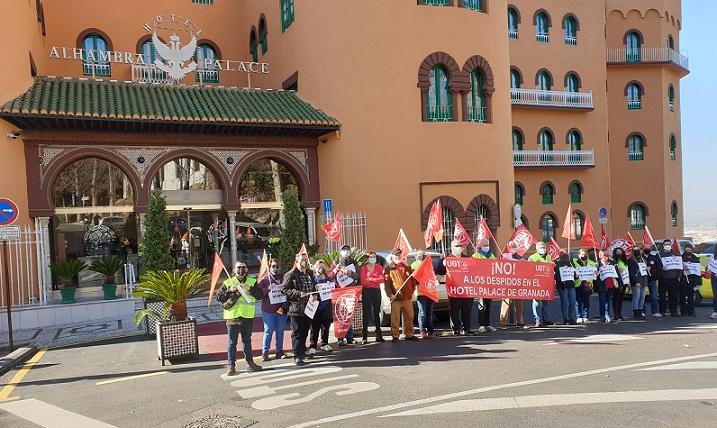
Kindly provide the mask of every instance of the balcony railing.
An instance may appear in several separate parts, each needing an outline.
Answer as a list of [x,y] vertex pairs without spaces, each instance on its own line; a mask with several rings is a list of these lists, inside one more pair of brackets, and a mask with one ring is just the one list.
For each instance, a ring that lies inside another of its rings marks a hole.
[[448,0],[422,0],[420,4],[435,6],[447,6],[449,5]]
[[429,105],[427,109],[427,121],[453,121],[453,114],[452,105]]
[[628,110],[637,110],[641,109],[641,100],[628,100],[627,102],[627,106]]
[[472,122],[485,123],[486,121],[486,108],[481,106],[477,107],[473,106],[468,106],[467,117],[468,115],[468,121]]
[[689,61],[688,57],[670,48],[651,48],[629,49],[607,49],[607,64],[614,64],[641,63],[672,63],[689,72]]
[[508,33],[510,39],[515,39],[515,40],[519,39],[519,33],[518,29],[510,29],[509,28]]
[[513,163],[514,167],[595,167],[594,150],[570,151],[549,151],[531,150],[529,151],[523,150],[521,151],[514,151],[513,158]]
[[132,65],[131,70],[132,82],[139,83],[164,84],[169,84],[174,83],[174,80],[170,78],[166,72],[152,65]]
[[536,40],[540,43],[549,43],[549,38],[550,40],[549,33],[537,33],[536,36]]
[[628,155],[628,160],[633,161],[639,161],[644,160],[644,154],[641,150],[640,152],[629,152]]
[[668,107],[670,112],[674,112],[675,110],[675,102],[673,101],[669,101],[668,103]]
[[538,106],[565,108],[570,108],[593,109],[593,98],[592,93],[559,91],[548,91],[536,89],[511,88],[511,100],[513,105]]
[[205,83],[219,83],[219,74],[218,70],[197,70],[196,73],[196,79],[195,77],[196,82]]
[[464,0],[463,4],[464,8],[471,9],[479,12],[483,12],[484,10],[482,4],[482,0]]
[[566,45],[575,46],[577,45],[577,37],[575,36],[568,36],[566,35],[564,40]]
[[83,62],[83,74],[90,76],[110,76],[111,74],[110,67],[110,63],[99,63]]

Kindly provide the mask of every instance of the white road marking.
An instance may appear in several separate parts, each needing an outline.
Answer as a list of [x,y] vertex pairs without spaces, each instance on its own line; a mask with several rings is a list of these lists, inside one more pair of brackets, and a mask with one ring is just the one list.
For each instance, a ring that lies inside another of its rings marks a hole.
[[626,391],[615,392],[564,394],[556,394],[464,400],[460,400],[429,407],[416,409],[404,412],[381,416],[383,418],[389,417],[427,415],[473,412],[497,410],[533,408],[594,404],[638,402],[687,401],[696,400],[708,400],[717,399],[717,388],[708,388],[710,389],[680,390]]
[[349,375],[338,376],[308,381],[286,385],[273,387],[266,385],[257,386],[257,387],[239,390],[237,392],[243,399],[254,398],[275,394],[279,390],[294,388],[311,385],[359,377],[358,373]]
[[116,378],[104,381],[97,382],[96,385],[102,385],[114,383],[124,381],[139,379],[149,377],[151,377],[169,373],[166,371],[161,371],[159,372],[149,373],[145,374]]
[[292,393],[265,398],[257,400],[252,403],[252,407],[258,410],[271,410],[282,407],[309,402],[328,392],[335,391],[336,396],[344,396],[378,389],[380,385],[370,382],[356,382],[345,384],[325,387],[303,397],[298,393]]
[[597,343],[608,343],[624,341],[641,340],[643,339],[637,336],[616,334],[599,334],[597,335],[592,335],[584,337],[576,338],[555,339],[549,343],[545,343],[545,345],[570,344],[575,344],[588,343],[592,344]]
[[639,369],[641,371],[654,371],[677,370],[702,370],[717,369],[717,361],[695,361],[693,362],[689,362],[670,365],[647,368]]
[[510,383],[506,384],[487,387],[478,388],[411,401],[354,412],[337,415],[297,424],[289,428],[302,428],[370,415],[388,412],[409,407],[413,407],[477,394],[487,392],[503,389],[525,386],[570,379],[623,370],[629,370],[646,366],[664,364],[708,358],[717,357],[717,353],[710,353],[690,356],[651,361],[571,373],[567,374]]
[[47,428],[114,428],[114,426],[68,411],[47,403],[34,399],[16,401],[0,404],[0,409],[8,412],[28,421]]

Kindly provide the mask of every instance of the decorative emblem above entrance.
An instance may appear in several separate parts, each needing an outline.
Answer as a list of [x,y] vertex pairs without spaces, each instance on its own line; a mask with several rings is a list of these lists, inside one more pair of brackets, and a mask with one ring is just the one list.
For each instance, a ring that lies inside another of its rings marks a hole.
[[[175,81],[180,80],[187,74],[195,71],[198,67],[197,63],[193,60],[197,47],[197,36],[202,32],[189,20],[173,14],[167,16],[156,16],[151,22],[144,25],[143,28],[149,32],[152,32],[152,42],[156,51],[158,58],[154,60],[154,65],[159,69],[167,73]],[[158,30],[170,33],[169,40],[169,44],[165,44],[158,35]],[[186,45],[182,46],[181,40],[177,33],[189,33],[191,37]],[[185,68],[184,62],[192,60]]]

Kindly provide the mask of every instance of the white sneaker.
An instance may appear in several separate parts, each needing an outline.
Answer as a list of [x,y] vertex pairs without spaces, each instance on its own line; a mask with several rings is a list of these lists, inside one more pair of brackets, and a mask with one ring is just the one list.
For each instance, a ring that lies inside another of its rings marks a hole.
[[610,323],[612,320],[610,316],[608,315],[605,316],[605,321],[606,323]]
[[495,332],[497,331],[496,328],[495,328],[491,326],[487,326],[486,329],[489,332]]
[[323,346],[322,345],[321,349],[326,352],[332,352],[333,350],[328,344]]
[[656,318],[661,318],[663,317],[661,313],[655,313],[651,315]]
[[486,333],[486,327],[482,326],[481,325],[478,329],[478,333]]
[[583,318],[577,318],[576,323],[579,324],[583,324]]
[[715,312],[709,317],[712,319],[717,319],[717,312]]
[[310,348],[307,352],[308,355],[315,355],[317,351],[316,350],[315,348]]

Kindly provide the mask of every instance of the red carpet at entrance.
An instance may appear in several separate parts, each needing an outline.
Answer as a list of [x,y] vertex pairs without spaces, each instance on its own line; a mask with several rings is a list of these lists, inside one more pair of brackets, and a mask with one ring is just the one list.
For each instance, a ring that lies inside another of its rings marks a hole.
[[[200,353],[208,355],[219,361],[226,361],[227,357],[227,346],[228,342],[227,333],[227,329],[225,321],[197,325],[197,330]],[[263,337],[263,324],[261,316],[254,319],[252,339],[252,352],[254,356],[261,356]],[[291,353],[291,332],[287,319],[287,328],[284,334],[284,352]],[[243,360],[244,356],[241,338],[239,338],[237,349],[237,361]],[[272,342],[269,354],[274,354],[275,337],[272,337]]]

